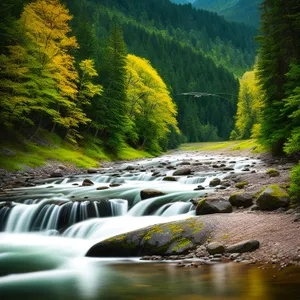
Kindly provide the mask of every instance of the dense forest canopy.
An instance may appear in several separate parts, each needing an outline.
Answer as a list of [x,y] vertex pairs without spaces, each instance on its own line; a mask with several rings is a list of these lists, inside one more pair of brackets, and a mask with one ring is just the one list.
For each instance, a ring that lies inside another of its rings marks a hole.
[[[126,88],[113,95],[108,89],[120,75],[112,75],[110,82],[109,76],[115,72],[109,63],[115,59],[108,56],[111,40],[111,29],[113,23],[119,24],[121,33],[124,37],[124,43],[121,47],[123,55],[121,59],[125,68],[125,58],[128,53],[148,59],[160,75],[176,104],[178,111],[177,119],[179,128],[187,141],[198,141],[228,139],[234,124],[239,83],[236,76],[243,73],[253,65],[255,53],[254,30],[246,26],[228,22],[213,13],[197,10],[190,5],[179,6],[166,0],[162,1],[150,0],[141,1],[133,0],[129,1],[115,0],[111,1],[97,0],[77,0],[64,2],[73,17],[69,19],[70,32],[74,37],[74,49],[68,48],[69,53],[73,66],[67,65],[74,78],[65,84],[73,84],[74,91],[73,95],[65,95],[55,89],[55,76],[51,78],[52,74],[45,75],[46,81],[43,86],[39,86],[38,91],[43,94],[44,104],[39,103],[39,107],[33,102],[30,109],[21,105],[18,116],[32,120],[34,124],[60,131],[61,126],[67,128],[69,140],[74,142],[82,137],[86,128],[96,137],[107,139],[111,135],[110,130],[115,126],[115,139],[111,140],[110,149],[116,149],[129,136],[128,142],[139,148],[137,140],[143,145],[143,140],[134,138],[132,123],[125,118],[126,105],[121,109],[122,103],[126,103]],[[24,38],[17,33],[21,25],[19,20],[25,4],[33,2],[16,0],[2,3],[6,10],[3,24],[5,36],[2,40],[2,51],[10,61],[6,63],[14,63],[14,56],[7,47],[21,45],[31,56],[31,46],[36,42],[27,38],[28,45],[18,42]],[[94,89],[90,96],[82,92],[77,82],[81,82],[80,76],[85,72],[80,67],[87,59],[94,68],[89,82],[99,88],[97,93]],[[149,147],[153,149],[175,147],[183,139],[173,125],[165,132],[169,135],[161,138],[160,147]],[[228,94],[227,100],[210,97],[199,99],[179,95],[187,91],[198,91]],[[124,117],[108,121],[109,115],[105,108],[105,103],[119,97],[116,114]],[[34,70],[31,59],[23,57],[27,69]],[[72,104],[77,112],[72,120],[68,112]],[[13,80],[32,83],[26,74],[18,74],[27,77]],[[126,82],[126,73],[123,69],[120,83]],[[43,108],[50,119],[38,115]],[[12,36],[10,32],[13,27],[18,28]],[[81,100],[84,94],[87,100]],[[57,102],[60,109],[55,108]],[[8,97],[6,103],[11,103]],[[121,87],[117,83],[116,88]],[[75,66],[76,70],[71,71]]]

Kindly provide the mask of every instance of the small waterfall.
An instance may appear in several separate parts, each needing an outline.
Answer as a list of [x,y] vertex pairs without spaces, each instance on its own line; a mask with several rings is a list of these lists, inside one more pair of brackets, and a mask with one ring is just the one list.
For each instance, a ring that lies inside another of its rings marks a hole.
[[181,214],[185,214],[189,212],[193,206],[193,204],[184,202],[175,202],[177,203],[166,204],[164,205],[156,211],[155,215],[160,216],[166,217],[179,215]]
[[117,199],[97,201],[70,202],[70,201],[59,205],[48,199],[49,200],[44,200],[37,204],[29,204],[31,205],[21,204],[17,205],[11,208],[7,207],[3,207],[0,211],[0,218],[1,222],[5,222],[4,228],[6,232],[12,232],[17,233],[35,231],[43,231],[60,230],[82,221],[92,218],[119,216],[126,214],[128,209],[128,201],[121,199]]
[[120,199],[113,199],[108,201],[112,202],[111,203],[112,209],[112,216],[121,216],[126,214],[128,209],[128,202],[126,200]]
[[180,178],[178,181],[183,184],[200,184],[204,182],[205,182],[206,178],[204,177],[182,177],[184,178]]

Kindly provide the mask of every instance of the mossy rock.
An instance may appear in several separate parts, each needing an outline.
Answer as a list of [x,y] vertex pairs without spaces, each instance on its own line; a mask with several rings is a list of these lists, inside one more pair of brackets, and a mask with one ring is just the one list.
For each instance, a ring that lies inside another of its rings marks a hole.
[[275,210],[282,207],[288,207],[290,203],[290,199],[287,191],[277,185],[272,185],[263,189],[259,195],[257,200],[257,204],[260,210]]
[[278,170],[274,169],[270,169],[266,171],[266,175],[267,174],[271,177],[276,177],[280,176],[280,174]]
[[242,189],[250,183],[248,182],[240,182],[236,184],[235,187],[239,189]]
[[190,219],[151,226],[131,232],[108,239],[95,245],[87,252],[86,256],[93,257],[126,257],[133,256],[156,255],[165,255],[184,254],[198,245],[205,243],[210,234],[212,227],[211,225],[205,224],[197,218],[188,218]]

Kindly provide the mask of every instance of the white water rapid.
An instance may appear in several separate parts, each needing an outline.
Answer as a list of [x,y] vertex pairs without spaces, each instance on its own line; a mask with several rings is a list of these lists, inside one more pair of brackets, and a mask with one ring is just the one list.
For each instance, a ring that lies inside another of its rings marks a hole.
[[[151,225],[190,217],[195,215],[195,208],[190,200],[213,192],[215,188],[208,185],[213,178],[218,178],[222,180],[231,173],[243,173],[245,168],[254,167],[259,161],[241,157],[208,157],[182,154],[164,156],[159,158],[144,160],[137,163],[115,164],[112,168],[101,169],[99,173],[74,176],[61,179],[49,179],[41,181],[39,185],[33,187],[16,189],[0,197],[0,265],[0,273],[5,274],[9,265],[11,276],[0,277],[0,287],[17,287],[23,284],[32,284],[37,281],[46,281],[50,278],[76,278],[82,283],[84,277],[85,286],[94,284],[88,275],[91,270],[88,263],[91,259],[83,258],[88,249],[94,244],[107,238]],[[196,166],[202,166],[199,170],[184,176],[173,176],[174,169],[187,168],[192,168]],[[163,195],[143,200],[141,198],[141,191],[148,189],[160,191]],[[89,186],[82,186],[83,180],[87,178],[95,184]],[[211,165],[220,165],[214,169]],[[80,272],[77,265],[81,266]]]

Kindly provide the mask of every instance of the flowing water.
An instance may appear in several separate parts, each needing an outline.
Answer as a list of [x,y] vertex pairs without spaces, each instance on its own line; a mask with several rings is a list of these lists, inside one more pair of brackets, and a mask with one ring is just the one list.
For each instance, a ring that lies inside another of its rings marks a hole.
[[[182,154],[135,162],[135,170],[131,170],[131,164],[115,165],[96,174],[72,176],[67,178],[42,180],[38,186],[34,187],[16,189],[7,195],[2,195],[0,199],[0,289],[1,299],[180,299],[277,299],[272,296],[282,294],[277,287],[272,287],[272,282],[257,269],[229,264],[204,267],[193,270],[176,269],[175,264],[149,264],[141,263],[136,259],[93,259],[83,257],[88,249],[97,242],[113,236],[150,225],[187,218],[196,214],[190,199],[213,192],[214,188],[209,187],[209,182],[214,178],[224,179],[230,172],[242,173],[244,167],[253,167],[261,162],[245,158],[191,156]],[[165,181],[164,178],[173,174],[172,168],[187,167],[188,162],[196,165],[221,164],[229,169],[225,171],[219,168],[196,172],[191,176],[175,176],[178,181]],[[141,191],[149,188],[161,191],[164,195],[145,200],[141,200]],[[290,284],[291,291],[290,295],[296,295],[300,290],[292,272]],[[87,187],[81,184],[86,177],[95,184]],[[195,190],[201,184],[205,190]]]

